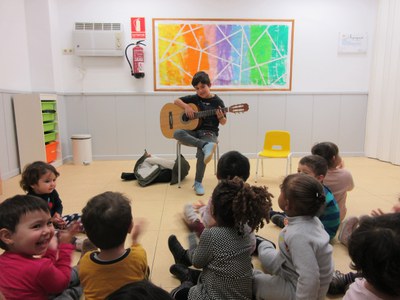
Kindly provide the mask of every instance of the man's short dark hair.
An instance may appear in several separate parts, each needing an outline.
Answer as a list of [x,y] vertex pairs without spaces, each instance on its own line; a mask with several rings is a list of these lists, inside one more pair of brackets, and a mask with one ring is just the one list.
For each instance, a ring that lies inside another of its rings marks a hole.
[[194,74],[192,81],[192,86],[195,87],[200,83],[205,84],[209,86],[211,86],[211,82],[209,76],[206,72],[202,71],[200,71]]

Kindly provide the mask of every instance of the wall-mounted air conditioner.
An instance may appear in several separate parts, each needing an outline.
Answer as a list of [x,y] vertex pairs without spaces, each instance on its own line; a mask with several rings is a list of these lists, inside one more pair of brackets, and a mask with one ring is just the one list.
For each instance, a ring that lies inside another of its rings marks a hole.
[[124,56],[123,41],[123,32],[121,23],[97,23],[77,22],[75,25],[75,30],[73,31],[74,49],[74,53],[79,56]]

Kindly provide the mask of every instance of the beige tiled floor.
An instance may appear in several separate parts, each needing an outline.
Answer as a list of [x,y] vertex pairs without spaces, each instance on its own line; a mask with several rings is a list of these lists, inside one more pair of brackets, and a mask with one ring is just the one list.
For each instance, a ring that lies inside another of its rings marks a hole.
[[[174,262],[167,246],[167,239],[170,234],[175,233],[183,244],[187,245],[186,237],[188,232],[181,219],[181,213],[184,204],[202,199],[207,200],[217,182],[213,172],[212,164],[208,167],[204,182],[207,195],[200,197],[195,195],[192,188],[194,178],[195,160],[189,160],[192,168],[187,178],[183,181],[180,190],[176,185],[162,184],[157,184],[143,188],[138,185],[136,181],[121,181],[120,176],[121,172],[130,172],[134,165],[134,161],[95,161],[89,166],[77,166],[70,164],[66,164],[58,168],[61,175],[58,181],[57,189],[63,201],[65,214],[79,212],[89,198],[99,193],[110,190],[123,192],[131,198],[134,218],[144,218],[147,222],[146,228],[141,238],[142,243],[148,254],[148,262],[151,269],[151,281],[169,291],[180,283],[169,274],[169,267]],[[346,168],[352,172],[356,187],[348,196],[348,215],[356,215],[369,214],[371,210],[379,207],[388,212],[400,194],[400,167],[376,160],[362,157],[345,158]],[[285,167],[285,160],[265,160],[265,177],[260,177],[257,184],[268,186],[270,191],[275,195],[274,205],[277,209],[276,203],[279,192],[279,185],[283,178]],[[349,259],[346,248],[337,242],[334,242],[334,254],[335,268],[344,271],[349,271]],[[0,197],[0,201],[23,191],[19,187],[19,176],[3,181],[3,193]],[[257,233],[275,241],[280,230],[272,224],[268,224]],[[255,159],[251,159],[251,176],[248,182],[254,185]],[[298,158],[293,158],[293,172],[297,167]],[[254,261],[255,267],[260,265],[255,257]],[[75,261],[80,256],[76,253]],[[341,299],[341,297],[331,298],[326,299]]]

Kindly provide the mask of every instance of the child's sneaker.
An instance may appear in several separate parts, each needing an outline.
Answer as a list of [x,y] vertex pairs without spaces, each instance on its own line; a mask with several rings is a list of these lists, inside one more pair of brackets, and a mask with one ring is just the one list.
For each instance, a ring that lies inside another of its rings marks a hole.
[[170,267],[170,273],[177,277],[181,282],[182,283],[186,281],[192,282],[193,284],[197,284],[197,281],[199,276],[201,272],[200,270],[191,269],[186,266],[179,264],[175,264]]
[[170,235],[168,239],[168,246],[174,258],[176,264],[181,264],[187,266],[191,266],[192,264],[188,256],[187,250],[185,250],[177,239],[175,235]]
[[72,242],[71,243],[75,246],[75,250],[81,252],[82,250],[83,243],[86,238],[87,240],[87,237],[74,237]]
[[201,182],[199,182],[195,181],[193,186],[195,191],[196,195],[200,195],[198,196],[204,195],[205,191],[204,193],[204,188]]
[[194,285],[192,282],[188,281],[184,281],[181,285],[173,289],[170,293],[170,294],[173,299],[182,299],[187,298],[187,294],[189,289]]
[[349,285],[349,284],[353,283],[355,278],[354,273],[351,272],[346,274],[343,273],[338,270],[337,269],[334,273],[328,289],[328,294],[333,295],[345,294],[346,291]]
[[185,222],[189,224],[190,223],[192,223],[198,220],[199,220],[198,216],[194,209],[192,204],[186,204],[184,207],[184,214]]
[[255,235],[256,241],[256,245],[255,249],[253,253],[253,255],[258,255],[258,248],[261,243],[266,241],[272,244],[272,245],[276,250],[276,244],[271,241],[258,235]]
[[285,223],[285,218],[286,218],[283,214],[279,213],[277,213],[273,215],[270,220],[271,220],[272,223],[281,228],[284,228],[286,224]]
[[349,218],[343,221],[338,236],[339,241],[344,245],[347,247],[349,238],[354,230],[355,230],[359,223],[359,219],[356,217],[349,217]]

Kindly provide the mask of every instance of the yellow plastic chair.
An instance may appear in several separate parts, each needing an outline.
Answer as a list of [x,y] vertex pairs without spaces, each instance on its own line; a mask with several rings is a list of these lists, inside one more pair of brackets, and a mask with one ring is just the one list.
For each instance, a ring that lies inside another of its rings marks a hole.
[[292,163],[291,158],[292,154],[290,151],[290,133],[287,131],[273,130],[266,132],[264,142],[264,146],[262,151],[258,152],[257,157],[256,171],[255,182],[257,182],[258,174],[259,162],[260,157],[261,159],[262,176],[264,176],[264,172],[263,159],[266,158],[287,158],[286,171],[286,175],[288,175],[288,169],[291,173]]

